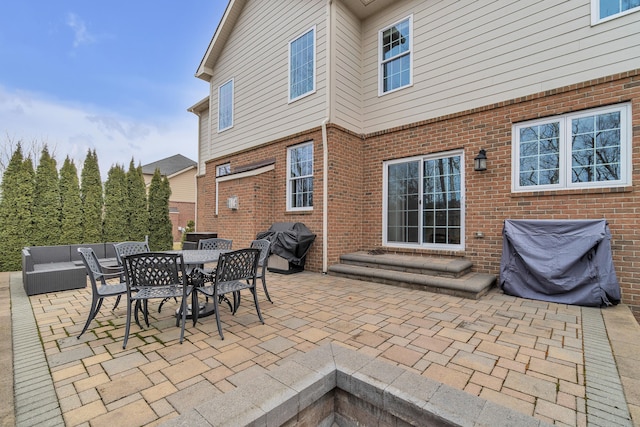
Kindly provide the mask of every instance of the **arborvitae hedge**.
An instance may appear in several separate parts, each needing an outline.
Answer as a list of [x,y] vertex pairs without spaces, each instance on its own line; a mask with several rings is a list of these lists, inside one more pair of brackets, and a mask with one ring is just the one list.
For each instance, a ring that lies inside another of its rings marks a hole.
[[24,159],[21,146],[19,143],[3,175],[2,183],[0,185],[1,194],[0,203],[0,246],[0,271],[16,271],[21,270],[21,251],[23,247],[29,245],[32,232],[32,221],[31,208],[33,203],[34,183],[35,175],[31,158]]
[[151,181],[149,189],[149,246],[152,251],[167,250],[172,249],[172,225],[169,216],[169,203],[170,189],[167,177],[163,179],[158,168],[156,169]]
[[127,207],[128,229],[129,235],[128,239],[134,241],[143,241],[149,233],[148,210],[146,187],[142,170],[142,165],[136,167],[132,158],[127,175],[128,202]]
[[82,243],[82,223],[83,223],[79,181],[77,169],[74,162],[67,156],[60,171],[60,188],[62,208],[60,244],[73,244]]
[[32,212],[33,229],[31,238],[33,245],[56,245],[59,243],[61,231],[61,200],[59,184],[59,178],[55,160],[50,155],[45,145],[36,170],[35,181],[35,188]]
[[82,241],[85,243],[91,243],[102,242],[102,223],[103,201],[103,191],[97,156],[95,150],[89,150],[85,159],[81,175],[81,195],[83,215],[83,234]]
[[126,174],[122,165],[113,165],[109,171],[107,180],[105,184],[105,203],[103,229],[103,239],[107,242],[119,242],[128,240],[129,235],[128,230],[128,221],[127,212],[128,196]]

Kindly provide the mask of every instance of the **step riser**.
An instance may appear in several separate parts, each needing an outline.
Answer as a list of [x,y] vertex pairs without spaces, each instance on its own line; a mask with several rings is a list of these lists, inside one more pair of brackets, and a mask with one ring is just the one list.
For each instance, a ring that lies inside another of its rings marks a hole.
[[460,278],[471,272],[471,268],[463,270],[457,273],[444,271],[440,270],[420,268],[403,266],[399,266],[387,264],[371,263],[342,259],[341,260],[341,264],[348,265],[352,265],[364,267],[395,271],[403,272],[441,277]]
[[421,285],[395,280],[370,276],[364,276],[353,274],[347,274],[330,270],[329,275],[351,279],[378,283],[388,285],[417,290],[421,290],[430,292],[444,294],[464,298],[473,299],[477,299],[488,292],[489,288],[477,293],[460,291],[461,290],[454,290],[435,286]]

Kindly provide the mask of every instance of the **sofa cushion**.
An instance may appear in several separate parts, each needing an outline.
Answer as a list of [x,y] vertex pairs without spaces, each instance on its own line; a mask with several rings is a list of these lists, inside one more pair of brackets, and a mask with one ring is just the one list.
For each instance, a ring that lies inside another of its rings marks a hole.
[[69,246],[65,245],[59,246],[35,246],[28,248],[34,264],[50,263],[57,262],[67,262],[71,261]]
[[84,268],[84,264],[77,265],[73,262],[57,262],[53,263],[43,263],[35,264],[33,271],[39,272],[50,271],[67,270],[77,268]]

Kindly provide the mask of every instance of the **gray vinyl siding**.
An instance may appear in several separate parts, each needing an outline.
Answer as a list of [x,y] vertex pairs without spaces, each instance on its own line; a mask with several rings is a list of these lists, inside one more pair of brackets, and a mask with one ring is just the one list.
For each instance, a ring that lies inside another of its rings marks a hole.
[[[640,68],[640,13],[634,13],[591,27],[590,22],[590,4],[589,0],[524,2],[503,0],[477,2],[455,1],[401,1],[364,21],[362,26],[363,36],[363,132],[368,133],[490,104],[634,69]],[[413,86],[378,97],[378,30],[413,14]],[[341,120],[344,113],[340,112],[336,121]]]
[[198,147],[199,151],[198,156],[198,173],[203,176],[206,172],[205,160],[210,159],[210,127],[209,108],[205,108],[199,115],[199,142]]
[[334,59],[333,58],[334,89],[332,93],[332,107],[335,113],[332,122],[359,133],[363,131],[362,54],[361,23],[341,2],[336,2],[335,24],[332,30]]
[[[284,1],[249,1],[243,9],[215,65],[210,87],[211,107],[211,143],[208,159],[215,158],[246,149],[320,125],[326,115],[325,82],[325,30],[326,24],[325,1],[288,0]],[[288,103],[288,43],[313,27],[316,27],[316,92],[292,103]],[[232,78],[234,79],[234,124],[232,128],[218,133],[218,86]]]

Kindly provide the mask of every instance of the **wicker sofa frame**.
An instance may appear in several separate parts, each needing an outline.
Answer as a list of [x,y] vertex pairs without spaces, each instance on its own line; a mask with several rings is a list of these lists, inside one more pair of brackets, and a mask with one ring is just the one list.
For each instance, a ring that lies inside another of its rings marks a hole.
[[23,285],[27,295],[33,295],[75,289],[85,288],[87,284],[87,273],[80,255],[77,250],[78,247],[88,247],[93,249],[101,263],[113,266],[117,265],[116,254],[112,243],[93,243],[91,244],[78,244],[68,245],[24,247],[22,251],[22,267]]

